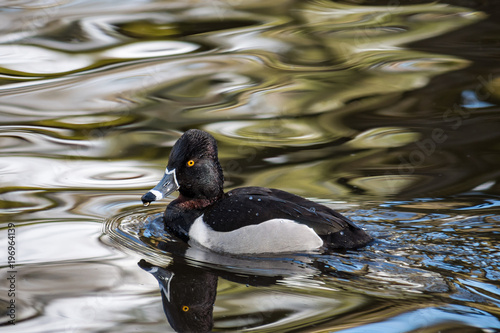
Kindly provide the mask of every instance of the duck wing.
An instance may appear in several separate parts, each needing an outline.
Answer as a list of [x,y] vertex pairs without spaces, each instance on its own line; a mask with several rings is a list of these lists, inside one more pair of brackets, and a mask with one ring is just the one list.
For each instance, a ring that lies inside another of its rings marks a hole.
[[328,243],[333,243],[333,247],[352,248],[362,246],[373,239],[351,221],[351,220],[330,208],[282,190],[258,187],[245,187],[236,189],[226,193],[224,197],[206,210],[203,217],[204,221],[216,231],[229,232],[253,224],[258,224],[273,219],[288,219],[306,225],[311,228]]

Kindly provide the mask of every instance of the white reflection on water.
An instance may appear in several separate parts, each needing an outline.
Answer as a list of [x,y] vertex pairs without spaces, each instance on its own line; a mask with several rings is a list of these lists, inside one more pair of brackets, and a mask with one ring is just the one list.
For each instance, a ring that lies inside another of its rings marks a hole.
[[44,49],[33,46],[9,44],[11,45],[0,45],[0,65],[4,68],[15,72],[15,75],[34,75],[51,74],[51,75],[73,71],[80,70],[89,66],[95,62],[90,56],[82,54],[73,55],[56,51]]
[[199,46],[191,43],[176,41],[154,41],[150,42],[140,42],[112,48],[98,54],[102,58],[121,59],[142,58],[169,56],[179,54],[185,54],[196,50]]
[[41,188],[45,189],[54,188],[79,188],[108,190],[113,189],[141,189],[156,183],[161,175],[161,171],[149,169],[147,164],[130,161],[101,161],[103,162],[76,160],[59,160],[31,157],[3,157],[0,161],[0,181],[5,186]]

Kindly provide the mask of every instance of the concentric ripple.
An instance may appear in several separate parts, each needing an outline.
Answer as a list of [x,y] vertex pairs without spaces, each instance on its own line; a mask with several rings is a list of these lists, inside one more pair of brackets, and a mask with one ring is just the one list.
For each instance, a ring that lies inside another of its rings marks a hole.
[[327,142],[336,138],[335,134],[329,132],[321,127],[321,125],[314,122],[302,121],[290,119],[276,119],[266,120],[242,121],[233,121],[214,123],[205,126],[204,129],[212,133],[216,138],[220,138],[221,141],[236,142],[245,141],[255,146],[289,146],[296,147],[305,146]]
[[[38,158],[24,157],[3,157],[0,161],[0,181],[6,186],[26,186],[26,184],[33,188],[77,188],[110,190],[111,189],[127,189],[134,188],[141,189],[148,185],[151,186],[155,184],[161,176],[161,170],[148,170],[147,166],[143,164],[133,163],[129,161],[104,162],[100,163],[68,159],[69,160],[54,160]],[[33,170],[32,165],[37,165],[37,169]]]

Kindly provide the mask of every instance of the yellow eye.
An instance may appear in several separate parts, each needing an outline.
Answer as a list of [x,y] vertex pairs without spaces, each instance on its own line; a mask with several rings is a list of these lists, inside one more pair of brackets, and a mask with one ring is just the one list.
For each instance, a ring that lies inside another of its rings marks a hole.
[[182,310],[185,312],[189,311],[189,307],[188,306],[184,306],[183,305]]
[[189,167],[191,167],[195,164],[194,160],[190,160],[187,162],[187,166]]

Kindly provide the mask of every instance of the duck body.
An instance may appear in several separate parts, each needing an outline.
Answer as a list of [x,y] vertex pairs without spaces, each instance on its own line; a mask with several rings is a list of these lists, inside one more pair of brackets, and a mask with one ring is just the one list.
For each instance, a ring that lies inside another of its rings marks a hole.
[[339,249],[359,248],[374,240],[367,233],[341,214],[325,206],[281,190],[261,187],[243,187],[224,193],[222,170],[218,161],[216,141],[210,134],[199,130],[189,130],[177,141],[172,150],[164,177],[156,187],[141,198],[145,204],[163,197],[176,190],[180,192],[180,196],[169,204],[164,214],[165,229],[185,241],[206,247],[212,251],[235,254],[248,254],[314,251],[322,248]]

